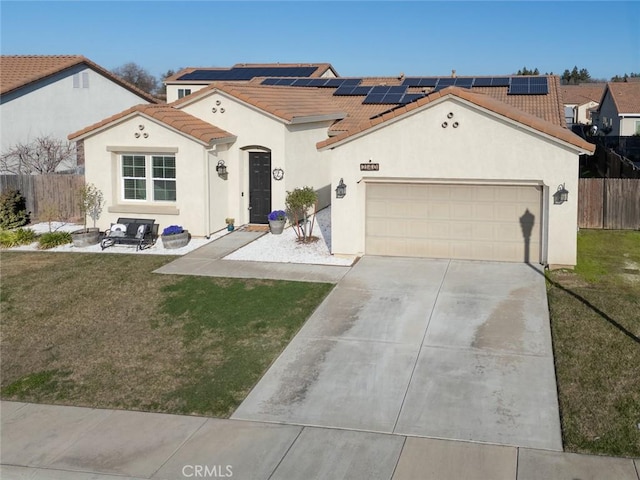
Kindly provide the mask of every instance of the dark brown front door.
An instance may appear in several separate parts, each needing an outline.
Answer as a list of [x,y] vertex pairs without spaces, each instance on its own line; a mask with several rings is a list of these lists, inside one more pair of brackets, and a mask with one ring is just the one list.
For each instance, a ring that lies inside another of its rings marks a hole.
[[271,210],[271,152],[249,152],[249,166],[250,170],[249,181],[249,195],[250,223],[263,224],[268,223],[268,215]]

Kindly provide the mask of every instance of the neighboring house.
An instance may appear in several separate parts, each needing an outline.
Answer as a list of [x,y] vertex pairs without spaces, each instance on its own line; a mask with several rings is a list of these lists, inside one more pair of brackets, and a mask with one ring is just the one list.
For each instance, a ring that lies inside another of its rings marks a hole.
[[569,127],[574,124],[588,125],[592,123],[591,113],[598,108],[606,84],[602,83],[584,83],[577,85],[561,85],[561,91],[565,113],[566,122]]
[[165,79],[167,102],[172,102],[197,91],[216,81],[249,81],[257,77],[298,77],[321,78],[336,78],[337,74],[331,65],[327,63],[311,64],[307,63],[291,64],[281,64],[237,64],[230,68],[210,67],[190,67],[181,70],[174,75]]
[[47,136],[63,140],[72,132],[122,110],[141,103],[157,103],[155,98],[113,75],[108,71],[80,55],[56,55],[52,56],[30,55],[2,55],[0,59],[0,122],[2,126],[1,147],[2,153],[19,143],[29,143],[38,137]]
[[602,96],[599,108],[595,115],[596,119],[594,122],[602,133],[609,136],[629,136],[640,134],[640,81],[631,81],[629,82],[611,82],[607,84]]
[[[134,107],[70,135],[69,139],[83,144],[86,156],[86,178],[104,191],[108,206],[101,220],[106,227],[120,216],[155,218],[162,227],[178,223],[198,237],[223,229],[225,217],[234,217],[237,225],[266,222],[269,211],[283,208],[287,191],[311,185],[319,192],[320,208],[332,203],[332,254],[372,254],[514,261],[559,265],[576,265],[578,155],[593,152],[595,147],[566,129],[557,77],[400,77],[376,78],[257,78],[244,82],[215,82],[169,105]],[[568,202],[554,205],[554,196],[562,186],[569,192]],[[336,198],[339,184],[346,184],[346,195]],[[218,175],[217,166],[225,166],[226,175]]]

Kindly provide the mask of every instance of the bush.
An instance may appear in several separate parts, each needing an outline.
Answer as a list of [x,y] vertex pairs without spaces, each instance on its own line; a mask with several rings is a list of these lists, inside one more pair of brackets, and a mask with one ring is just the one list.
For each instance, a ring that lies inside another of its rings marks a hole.
[[15,230],[0,230],[0,247],[8,248],[23,245],[29,244],[36,241],[37,236],[33,230],[28,229],[19,228]]
[[29,213],[26,209],[26,200],[19,190],[8,190],[0,196],[0,228],[5,229],[10,229],[23,226],[30,222]]
[[163,230],[162,235],[173,235],[183,233],[184,231],[182,227],[178,225],[172,225],[167,227]]
[[41,235],[38,240],[39,244],[38,249],[47,249],[55,247],[61,245],[67,244],[72,242],[72,238],[69,232],[58,231],[56,232],[48,232]]

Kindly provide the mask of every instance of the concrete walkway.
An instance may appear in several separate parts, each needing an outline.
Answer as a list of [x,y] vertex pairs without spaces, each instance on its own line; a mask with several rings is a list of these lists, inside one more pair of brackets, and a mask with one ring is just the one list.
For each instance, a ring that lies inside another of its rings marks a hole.
[[639,480],[639,460],[582,455],[524,448],[337,429],[124,411],[30,404],[2,401],[0,405],[1,434],[0,473],[2,480],[34,479],[63,480],[153,479],[174,480],[193,478],[235,478],[245,480],[324,480],[328,479],[397,480],[433,479],[438,480],[509,480],[594,479]]
[[259,262],[232,260],[222,260],[225,256],[262,236],[265,232],[236,231],[189,253],[158,269],[154,273],[208,276],[234,278],[251,278],[298,281],[337,283],[348,271],[351,267],[339,266],[267,262]]

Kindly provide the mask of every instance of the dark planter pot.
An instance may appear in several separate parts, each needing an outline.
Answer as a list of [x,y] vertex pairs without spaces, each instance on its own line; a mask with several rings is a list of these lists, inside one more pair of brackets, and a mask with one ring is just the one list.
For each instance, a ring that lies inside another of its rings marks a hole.
[[228,224],[227,227],[227,229],[229,232],[234,231],[234,225],[232,224]]
[[190,239],[190,236],[187,230],[185,230],[181,233],[169,235],[161,235],[161,239],[164,249],[174,249],[181,248],[187,245]]
[[287,220],[269,220],[270,232],[275,235],[277,235],[282,234],[286,221]]
[[98,244],[100,239],[100,232],[98,228],[91,227],[86,229],[78,230],[71,233],[72,241],[74,246],[79,248],[83,248]]

